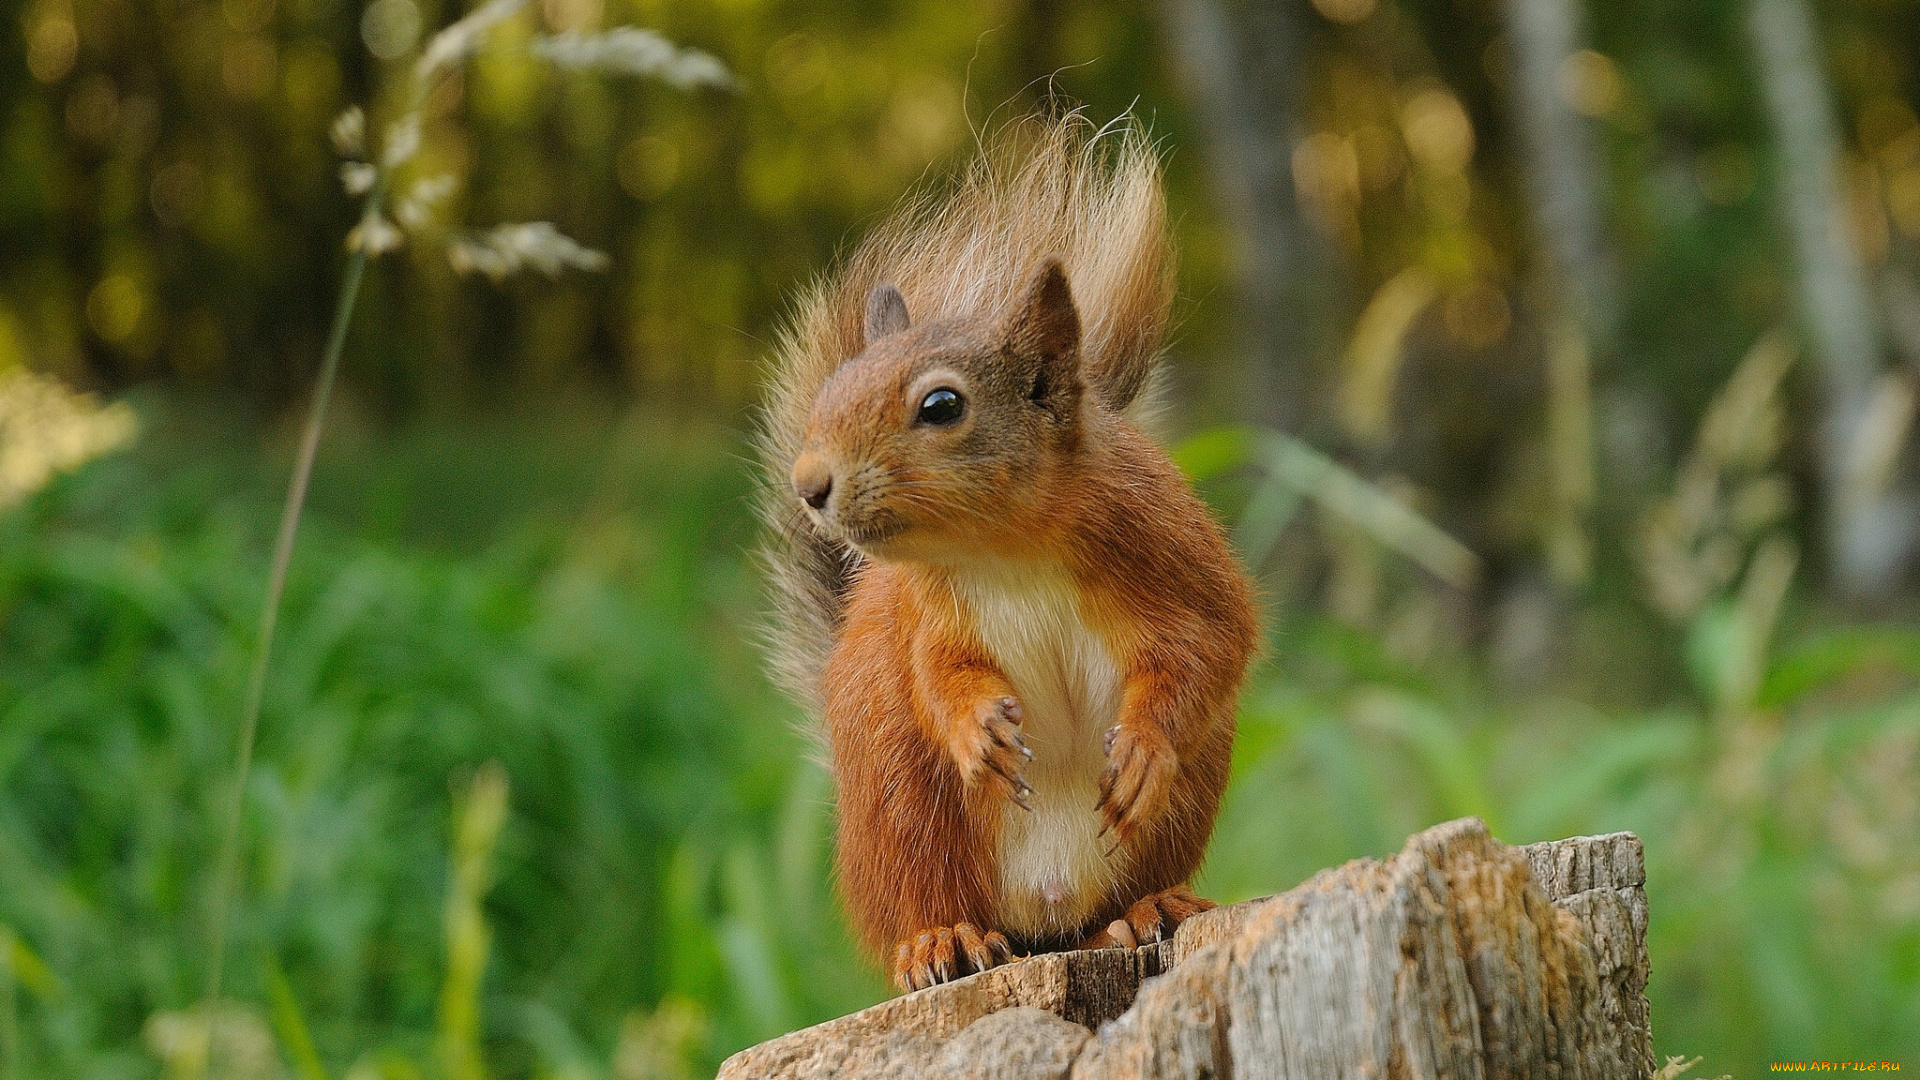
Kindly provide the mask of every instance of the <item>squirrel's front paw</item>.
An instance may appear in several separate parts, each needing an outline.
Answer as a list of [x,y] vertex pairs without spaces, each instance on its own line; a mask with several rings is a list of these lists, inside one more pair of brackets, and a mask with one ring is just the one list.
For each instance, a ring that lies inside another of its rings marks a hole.
[[1105,830],[1114,836],[1116,849],[1129,841],[1143,825],[1157,815],[1167,805],[1177,764],[1176,754],[1164,738],[1143,735],[1123,726],[1115,726],[1107,731],[1104,742],[1109,764],[1101,777],[1098,809],[1103,818]]
[[1115,947],[1135,948],[1171,939],[1179,926],[1192,916],[1217,907],[1213,901],[1196,896],[1187,885],[1181,885],[1143,898],[1129,907],[1122,918],[1114,921],[1105,928],[1082,941],[1077,949],[1097,949]]
[[976,973],[1017,959],[1007,939],[997,931],[982,932],[971,923],[961,922],[952,927],[927,930],[897,945],[893,965],[893,979],[902,992],[908,992]]
[[981,702],[975,709],[971,723],[963,725],[955,746],[955,755],[968,785],[984,780],[995,785],[1010,799],[1029,811],[1033,808],[1027,798],[1033,790],[1025,778],[1024,771],[1033,754],[1025,745],[1021,729],[1023,711],[1020,702],[1010,695]]

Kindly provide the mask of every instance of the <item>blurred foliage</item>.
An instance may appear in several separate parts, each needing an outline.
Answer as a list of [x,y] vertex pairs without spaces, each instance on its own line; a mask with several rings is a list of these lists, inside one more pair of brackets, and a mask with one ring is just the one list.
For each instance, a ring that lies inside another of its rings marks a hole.
[[[1914,792],[1920,789],[1920,636],[1903,629],[1856,635],[1843,646],[1831,636],[1810,633],[1775,662],[1774,681],[1815,654],[1846,650],[1845,668],[1737,723],[1714,725],[1699,706],[1642,713],[1598,709],[1568,700],[1491,704],[1470,680],[1433,677],[1385,653],[1379,640],[1334,624],[1300,627],[1275,678],[1249,699],[1243,717],[1234,784],[1202,883],[1223,899],[1259,895],[1353,852],[1387,854],[1422,824],[1472,813],[1485,817],[1500,836],[1516,842],[1627,828],[1647,841],[1655,1049],[1704,1054],[1710,1067],[1750,1076],[1798,1046],[1878,1047],[1908,1061],[1920,1047],[1920,834]],[[1882,698],[1889,681],[1904,689]]]
[[0,371],[0,506],[10,505],[45,485],[50,478],[128,443],[135,433],[132,411],[122,403],[101,409],[90,395],[76,394],[57,381],[18,367]]
[[[1225,900],[1271,892],[1442,818],[1477,812],[1511,842],[1631,827],[1648,841],[1657,1048],[1706,1056],[1704,1075],[1811,1057],[1920,1057],[1920,633],[1832,609],[1818,592],[1808,382],[1789,342],[1790,273],[1768,192],[1774,178],[1735,0],[1632,0],[1585,6],[1593,41],[1562,71],[1565,98],[1599,125],[1621,302],[1613,339],[1573,357],[1542,322],[1508,92],[1513,60],[1496,0],[1316,0],[1298,7],[1307,100],[1287,160],[1306,222],[1328,240],[1340,352],[1313,358],[1308,428],[1295,437],[1213,424],[1245,415],[1227,311],[1236,240],[1220,217],[1154,7],[1065,0],[963,4],[806,0],[544,0],[427,100],[418,171],[457,177],[445,213],[477,231],[538,219],[611,256],[607,274],[569,281],[459,277],[437,247],[412,241],[373,265],[293,572],[246,811],[227,1003],[198,1003],[220,807],[290,441],[284,410],[311,382],[357,206],[342,190],[327,130],[344,106],[363,103],[375,134],[407,109],[409,48],[463,12],[439,0],[18,0],[0,25],[0,794],[0,1077],[195,1075],[209,1054],[229,1076],[678,1078],[704,1074],[730,1049],[876,1000],[885,989],[849,946],[830,895],[830,788],[753,654],[757,599],[739,424],[780,305],[903,191],[967,149],[974,129],[1057,88],[1104,119],[1132,106],[1164,140],[1183,259],[1174,384],[1182,461],[1233,525],[1274,609],[1270,658],[1247,692],[1233,787],[1202,887]],[[1840,0],[1818,5],[1845,132],[1848,218],[1899,343],[1920,357],[1920,3]],[[738,87],[682,93],[554,72],[516,49],[534,36],[634,23],[722,59]],[[143,430],[132,451],[81,466],[133,434],[132,412],[61,386],[132,396]],[[1543,584],[1540,564],[1580,566],[1585,591]]]
[[[763,331],[791,288],[821,267],[852,224],[869,218],[968,138],[968,124],[1057,66],[1048,49],[1103,57],[1091,70],[1062,72],[1063,85],[1110,116],[1155,84],[1150,26],[1139,17],[1089,3],[1032,13],[1014,4],[668,4],[645,0],[544,0],[534,17],[504,27],[509,45],[534,29],[565,32],[633,22],[717,55],[737,73],[741,92],[659,93],[616,80],[563,77],[512,48],[496,49],[430,99],[419,168],[460,178],[451,215],[479,226],[539,218],[616,257],[612,275],[581,290],[528,282],[505,291],[458,279],[435,252],[407,251],[383,266],[371,310],[350,348],[350,378],[382,408],[405,410],[584,380],[619,393],[737,404],[749,395]],[[346,105],[368,101],[373,130],[405,106],[408,45],[461,12],[433,0],[360,6],[337,0],[28,0],[0,40],[0,140],[10,167],[0,179],[0,310],[37,364],[81,383],[116,387],[155,376],[248,389],[276,402],[303,384],[325,330],[340,246],[355,211],[339,190],[326,129]]]
[[[630,515],[605,476],[562,474],[564,499],[461,534],[456,551],[413,536],[386,541],[339,531],[343,513],[376,520],[393,492],[440,527],[463,519],[435,511],[481,489],[550,492],[554,432],[448,447],[432,441],[322,471],[315,522],[294,564],[283,642],[269,690],[247,820],[245,895],[236,910],[231,985],[239,1000],[284,1005],[336,1075],[365,1053],[431,1059],[443,988],[479,978],[477,879],[450,900],[449,853],[468,850],[449,827],[449,781],[495,760],[513,783],[514,811],[500,838],[500,877],[485,905],[492,943],[487,985],[489,1058],[504,1076],[588,1056],[603,1063],[629,1009],[678,995],[712,1021],[700,1056],[865,1003],[881,984],[851,962],[824,891],[827,794],[818,770],[794,771],[802,750],[756,670],[745,628],[754,585],[739,557],[748,527],[738,509],[745,479],[719,432],[569,427],[582,460],[649,469],[645,504]],[[192,1005],[201,986],[208,880],[223,778],[231,771],[233,700],[245,675],[277,469],[175,442],[176,457],[116,458],[42,493],[0,522],[0,730],[5,732],[0,838],[0,918],[59,976],[60,988],[25,994],[19,1075],[110,1076],[134,1068],[147,1016]],[[668,469],[654,465],[666,438],[679,450]]]
[[[843,935],[828,880],[829,789],[750,649],[756,585],[744,560],[747,471],[730,434],[649,414],[618,418],[576,405],[454,431],[335,438],[317,475],[311,532],[297,557],[252,787],[233,957],[232,1061],[269,1045],[274,1076],[461,1076],[445,1050],[455,1020],[490,1075],[619,1078],[699,1076],[731,1049],[885,996]],[[1322,616],[1290,620],[1247,696],[1228,805],[1201,887],[1225,900],[1272,892],[1353,855],[1388,853],[1427,822],[1477,813],[1513,842],[1630,827],[1648,841],[1657,1045],[1741,1073],[1818,1046],[1911,1060],[1920,1028],[1920,635],[1909,629],[1819,629],[1790,609],[1758,683],[1737,703],[1721,697],[1722,668],[1742,662],[1728,634],[1697,631],[1695,685],[1655,711],[1494,694],[1454,645],[1399,618],[1374,631]],[[0,519],[0,923],[18,935],[17,1076],[125,1077],[206,1045],[197,1005],[219,784],[230,768],[232,729],[282,464],[246,451],[268,433],[209,425],[206,406],[154,401],[142,445],[57,482]],[[479,780],[505,819],[490,861],[470,819]],[[1298,528],[1354,539],[1338,506],[1309,493]],[[1244,513],[1213,435],[1220,505]],[[1699,620],[1749,618],[1736,593]]]
[[[1056,88],[1104,119],[1132,107],[1165,142],[1184,261],[1177,354],[1181,399],[1201,418],[1244,407],[1228,308],[1236,244],[1202,167],[1208,142],[1186,109],[1156,7],[1061,0],[964,4],[745,0],[671,5],[652,0],[545,0],[498,31],[498,47],[430,95],[417,173],[459,181],[444,214],[477,230],[538,219],[612,258],[609,273],[585,282],[491,282],[456,275],[433,244],[410,244],[376,264],[347,356],[347,389],[381,419],[440,414],[563,388],[735,417],[756,394],[754,364],[786,299],[904,190],[968,149],[974,130]],[[1633,574],[1634,522],[1714,392],[1750,346],[1791,310],[1790,272],[1769,190],[1775,179],[1741,28],[1743,0],[1630,0],[1589,11],[1593,43],[1563,71],[1563,96],[1597,123],[1607,168],[1604,215],[1620,281],[1617,332],[1595,347],[1592,394],[1554,403],[1532,237],[1509,100],[1512,53],[1497,0],[1325,0],[1298,8],[1306,97],[1288,162],[1305,219],[1332,240],[1330,264],[1309,268],[1348,294],[1321,314],[1350,345],[1337,356],[1299,356],[1317,397],[1302,435],[1406,489],[1431,517],[1486,558],[1495,583],[1527,571],[1543,546],[1561,578],[1594,574],[1615,591]],[[113,391],[151,379],[240,390],[270,407],[288,404],[314,371],[355,206],[339,189],[326,128],[343,107],[364,102],[375,133],[407,107],[409,47],[461,12],[440,0],[20,0],[17,34],[0,35],[0,249],[0,367],[23,361],[86,389]],[[1920,356],[1920,78],[1909,43],[1920,39],[1920,5],[1910,0],[1850,0],[1822,9],[1848,150],[1846,199],[1858,242],[1908,351]],[[716,55],[736,74],[736,90],[686,93],[552,71],[521,48],[535,35],[630,23]],[[1793,411],[1791,478],[1812,476],[1803,410]]]

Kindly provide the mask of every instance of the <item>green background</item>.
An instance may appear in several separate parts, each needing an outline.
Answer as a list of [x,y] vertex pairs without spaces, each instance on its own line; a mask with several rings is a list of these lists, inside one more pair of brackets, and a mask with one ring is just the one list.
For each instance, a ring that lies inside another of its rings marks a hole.
[[[1250,393],[1232,325],[1234,235],[1168,46],[1164,9],[1115,4],[549,1],[497,33],[486,53],[430,98],[418,175],[451,170],[463,181],[439,219],[369,271],[292,572],[249,784],[227,972],[237,1031],[271,1040],[253,1075],[466,1077],[460,1002],[478,1006],[482,1068],[495,1077],[703,1076],[740,1046],[877,1001],[887,988],[849,946],[827,876],[832,797],[795,710],[761,674],[748,432],[767,345],[787,300],[908,188],[964,157],[975,130],[1031,107],[1049,85],[1105,120],[1131,107],[1162,143],[1183,259],[1166,436],[1244,544],[1268,481],[1222,437]],[[1593,43],[1616,67],[1620,97],[1597,126],[1623,302],[1618,341],[1597,359],[1595,560],[1584,582],[1557,585],[1546,567],[1551,440],[1526,206],[1503,79],[1500,11],[1485,0],[1407,0],[1341,26],[1301,2],[1305,133],[1388,125],[1409,95],[1442,86],[1464,105],[1475,135],[1465,215],[1438,218],[1405,161],[1327,235],[1337,338],[1382,285],[1412,264],[1445,269],[1447,296],[1406,338],[1391,445],[1365,444],[1340,428],[1341,357],[1308,355],[1304,436],[1473,547],[1485,571],[1469,589],[1444,584],[1313,501],[1259,546],[1268,649],[1245,694],[1233,785],[1200,889],[1224,901],[1276,892],[1346,858],[1389,853],[1425,824],[1476,813],[1511,843],[1630,828],[1647,841],[1656,1051],[1705,1057],[1702,1074],[1754,1075],[1773,1059],[1920,1060],[1920,645],[1913,582],[1864,602],[1832,595],[1819,556],[1810,368],[1792,368],[1777,403],[1779,439],[1743,468],[1789,493],[1763,530],[1727,526],[1740,564],[1769,535],[1795,538],[1804,552],[1779,618],[1752,625],[1737,576],[1678,619],[1653,604],[1638,554],[1715,395],[1762,332],[1792,319],[1792,276],[1738,3],[1632,0],[1587,8]],[[0,361],[130,405],[140,422],[135,442],[0,509],[0,928],[0,1076],[141,1077],[168,1071],[167,1031],[203,994],[213,870],[271,542],[357,206],[341,192],[326,127],[350,103],[390,120],[405,95],[408,57],[379,62],[360,43],[361,8],[334,0],[9,0],[0,35]],[[1904,0],[1818,4],[1870,270],[1890,280],[1920,269],[1920,240],[1899,215],[1920,48],[1920,6]],[[732,92],[550,71],[514,48],[535,30],[634,23],[715,54],[735,72]],[[542,219],[613,257],[606,273],[488,281],[455,276],[438,246],[444,227]],[[485,762],[503,767],[510,800],[482,909],[491,950],[477,987],[449,978],[449,955],[478,941],[450,909],[459,807]],[[1451,327],[1451,303],[1497,295],[1502,333]],[[455,17],[424,2],[429,29]]]

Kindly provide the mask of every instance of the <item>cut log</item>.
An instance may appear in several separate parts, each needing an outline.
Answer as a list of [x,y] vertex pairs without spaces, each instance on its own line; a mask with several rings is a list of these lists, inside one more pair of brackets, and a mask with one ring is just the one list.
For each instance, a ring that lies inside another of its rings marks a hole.
[[1483,823],[1470,818],[1428,829],[1386,861],[1363,859],[1320,874],[1289,893],[1217,909],[1188,921],[1171,941],[1145,947],[1042,955],[904,997],[741,1051],[722,1065],[722,1080],[973,1076],[1015,1078],[1328,1078],[1649,1078],[1654,1070],[1646,999],[1644,867],[1638,839],[1625,833],[1514,848],[1492,839]]

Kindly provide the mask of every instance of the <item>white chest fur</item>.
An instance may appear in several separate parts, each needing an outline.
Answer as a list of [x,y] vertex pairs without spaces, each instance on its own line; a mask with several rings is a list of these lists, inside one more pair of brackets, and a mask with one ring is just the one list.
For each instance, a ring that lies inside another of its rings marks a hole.
[[1121,702],[1120,672],[1108,646],[1084,621],[1071,581],[1059,567],[1042,564],[972,566],[953,579],[957,601],[969,609],[984,646],[1013,684],[1024,708],[1023,732],[1033,757],[1027,768],[1032,813],[1008,803],[1000,820],[998,846],[1000,928],[1026,937],[1070,932],[1084,925],[1115,881],[1115,864],[1106,858],[1097,806],[1099,778],[1106,765],[1102,736],[1116,722]]

